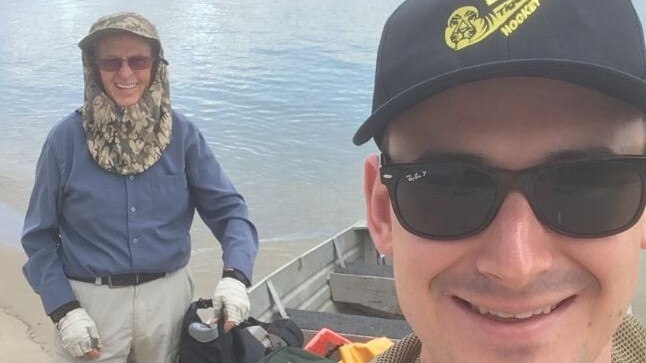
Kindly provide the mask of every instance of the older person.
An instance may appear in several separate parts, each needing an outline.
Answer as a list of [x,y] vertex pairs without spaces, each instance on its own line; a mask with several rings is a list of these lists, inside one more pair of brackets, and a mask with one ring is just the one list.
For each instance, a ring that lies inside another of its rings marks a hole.
[[375,359],[374,363],[499,363],[503,362],[642,363],[646,361],[646,328],[627,312],[638,281],[640,250],[646,248],[646,155],[646,59],[641,25],[630,0],[487,1],[407,0],[391,16],[385,25],[378,56],[372,114],[355,135],[357,145],[374,139],[383,154],[367,157],[364,168],[364,189],[370,233],[379,251],[392,256],[397,294],[403,314],[414,332]]
[[189,231],[196,209],[223,247],[224,272],[214,294],[216,309],[223,308],[229,327],[248,317],[249,305],[247,292],[258,245],[256,229],[249,219],[245,202],[226,177],[197,127],[171,107],[166,62],[156,29],[148,20],[135,13],[115,13],[99,19],[79,44],[82,51],[85,83],[84,106],[56,124],[46,138],[37,166],[35,184],[25,220],[22,243],[29,258],[23,269],[26,278],[41,298],[45,311],[58,327],[54,362],[73,362],[88,359],[110,362],[176,362],[182,317],[192,298],[192,281],[185,267],[189,260],[191,247]]

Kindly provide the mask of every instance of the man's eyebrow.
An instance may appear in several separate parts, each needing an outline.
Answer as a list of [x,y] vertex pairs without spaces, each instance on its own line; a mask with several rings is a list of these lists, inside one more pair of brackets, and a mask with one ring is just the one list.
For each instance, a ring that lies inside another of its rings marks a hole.
[[567,150],[548,153],[548,155],[545,159],[545,162],[551,162],[564,161],[597,158],[607,157],[616,155],[618,154],[607,147],[594,147],[592,148]]
[[484,158],[476,154],[467,153],[451,152],[428,152],[419,156],[419,157],[412,161],[413,163],[438,162],[436,161],[445,162],[461,162],[473,164],[482,165],[487,164]]
[[[586,159],[607,157],[617,155],[617,153],[607,147],[590,147],[592,148],[563,150],[548,153],[543,162],[551,162]],[[485,158],[477,154],[469,153],[433,151],[425,153],[413,160],[412,163],[416,163],[435,162],[439,161],[444,162],[461,162],[479,165],[490,165]]]

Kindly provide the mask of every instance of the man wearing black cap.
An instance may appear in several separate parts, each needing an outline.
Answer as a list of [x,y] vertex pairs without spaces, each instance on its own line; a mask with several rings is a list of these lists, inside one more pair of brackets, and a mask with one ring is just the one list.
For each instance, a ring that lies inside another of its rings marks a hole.
[[646,54],[641,26],[630,0],[407,0],[391,16],[385,25],[378,54],[372,114],[353,137],[357,145],[373,138],[383,154],[367,158],[363,171],[369,230],[380,253],[392,255],[399,303],[415,334],[404,339],[376,358],[375,362],[467,363],[507,362],[646,363],[646,328],[627,312],[638,281],[639,251],[646,248],[646,221],[643,216],[646,199]]

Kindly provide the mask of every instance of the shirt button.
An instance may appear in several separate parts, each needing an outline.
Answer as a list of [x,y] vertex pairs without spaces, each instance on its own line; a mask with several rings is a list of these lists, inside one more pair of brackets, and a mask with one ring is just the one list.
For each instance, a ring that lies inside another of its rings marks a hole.
[[137,238],[135,238],[131,241],[135,244],[137,244],[139,241],[139,239]]
[[132,180],[130,181],[134,180],[134,176],[132,175],[131,174],[128,178],[130,179],[128,180]]
[[131,207],[130,210],[131,213],[133,213],[137,210],[136,209],[135,207]]

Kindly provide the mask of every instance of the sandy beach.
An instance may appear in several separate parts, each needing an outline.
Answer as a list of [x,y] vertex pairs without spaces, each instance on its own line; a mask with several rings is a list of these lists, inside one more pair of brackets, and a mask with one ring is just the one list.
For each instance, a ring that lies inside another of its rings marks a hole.
[[26,258],[22,250],[5,245],[0,245],[0,289],[2,293],[0,297],[0,350],[3,362],[20,363],[27,362],[38,363],[50,361],[49,356],[51,350],[54,333],[52,323],[44,313],[39,298],[32,290],[22,275],[21,268]]
[[[51,362],[52,343],[55,332],[53,325],[47,316],[43,312],[41,303],[38,297],[27,283],[22,274],[21,268],[26,259],[23,250],[0,242],[0,363],[40,363]],[[314,241],[310,242],[272,242],[261,245],[254,272],[254,280],[256,281],[297,255],[304,252],[311,247]],[[206,252],[200,251],[199,255],[192,259],[189,266],[195,281],[195,297],[210,297],[217,281],[218,273],[221,269],[219,249],[215,248]],[[204,267],[209,264],[208,268]]]
[[[21,273],[21,267],[25,260],[24,253],[20,249],[6,245],[0,244],[0,324],[0,360],[4,363],[43,363],[50,362],[54,329],[52,323],[43,313],[40,301],[27,284]],[[254,280],[258,281],[262,277],[295,256],[306,251],[314,242],[309,243],[268,243],[263,245],[258,256]],[[214,277],[221,267],[214,264],[213,271],[206,271],[201,267],[195,265],[206,259],[219,261],[219,257],[212,259],[208,256],[217,257],[219,251],[214,249],[212,253],[193,260],[188,268],[195,268],[197,272],[193,274],[196,284],[196,297],[204,296],[209,297],[217,281]],[[635,313],[642,321],[646,321],[646,252],[641,253],[642,266],[638,291],[633,308]]]

